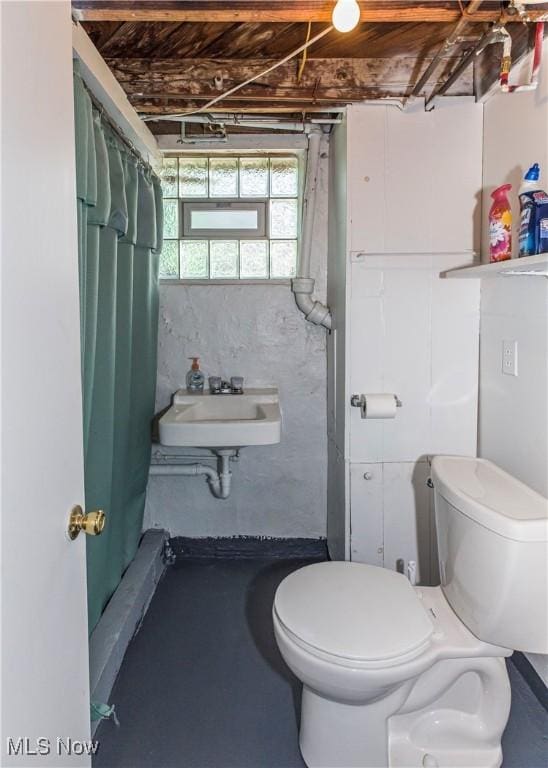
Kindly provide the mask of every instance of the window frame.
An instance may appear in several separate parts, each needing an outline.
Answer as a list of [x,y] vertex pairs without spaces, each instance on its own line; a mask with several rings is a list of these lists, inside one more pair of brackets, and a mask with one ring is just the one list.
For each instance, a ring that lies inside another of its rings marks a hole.
[[[161,285],[205,286],[250,285],[273,286],[290,286],[293,276],[283,277],[270,276],[271,262],[270,247],[273,242],[294,241],[296,251],[295,274],[298,275],[301,250],[303,194],[304,190],[306,149],[298,146],[283,148],[239,148],[232,151],[210,149],[202,151],[196,149],[185,151],[169,151],[164,154],[166,159],[182,159],[192,157],[203,157],[208,159],[233,158],[238,160],[258,158],[273,159],[291,158],[296,160],[298,177],[296,196],[272,196],[271,190],[270,165],[269,170],[267,197],[240,197],[238,188],[238,196],[214,197],[183,195],[179,186],[177,197],[165,197],[164,199],[178,201],[178,238],[166,238],[171,242],[177,242],[177,248],[179,273],[179,277],[160,277]],[[208,244],[215,240],[261,240],[268,243],[269,277],[228,277],[224,278],[206,277],[189,278],[181,276],[181,243],[185,240],[208,240]],[[230,230],[223,234],[218,230],[211,230],[211,235],[205,230],[197,230],[194,235],[184,235],[184,204],[205,203],[216,204],[241,203],[245,206],[256,203],[263,203],[265,211],[265,235],[246,234],[250,230],[245,230],[243,234]],[[271,238],[270,227],[270,204],[272,200],[295,200],[297,217],[295,238],[281,237]]]
[[[256,240],[269,239],[269,230],[267,212],[267,206],[268,198],[259,200],[249,199],[242,200],[238,199],[221,198],[213,199],[180,198],[179,229],[179,240],[190,239],[229,240],[242,240],[249,239]],[[219,210],[255,210],[257,214],[257,227],[253,229],[216,229],[196,228],[192,226],[191,217],[194,210],[212,211]]]

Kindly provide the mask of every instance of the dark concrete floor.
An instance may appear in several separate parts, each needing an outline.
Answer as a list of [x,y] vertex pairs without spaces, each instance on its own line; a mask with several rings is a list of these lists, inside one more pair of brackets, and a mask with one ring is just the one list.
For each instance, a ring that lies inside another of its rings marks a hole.
[[[300,687],[280,658],[272,632],[271,607],[276,586],[288,573],[310,561],[296,560],[185,560],[170,568],[158,588],[140,630],[131,643],[111,697],[121,724],[118,728],[110,721],[103,722],[96,733],[101,745],[93,768],[303,768],[298,746],[298,715]],[[505,768],[546,768],[548,764],[548,714],[540,705],[512,663],[509,668],[513,694],[512,712],[503,743]]]

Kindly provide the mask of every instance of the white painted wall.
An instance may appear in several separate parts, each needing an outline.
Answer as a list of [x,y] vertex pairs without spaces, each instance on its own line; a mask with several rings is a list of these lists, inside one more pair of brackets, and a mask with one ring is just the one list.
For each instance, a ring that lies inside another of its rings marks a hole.
[[372,562],[394,568],[398,560],[417,560],[422,583],[436,583],[437,563],[431,552],[435,534],[433,520],[433,499],[426,486],[429,470],[428,457],[433,454],[476,455],[479,316],[479,286],[477,281],[452,281],[439,278],[440,271],[471,262],[471,254],[440,254],[431,254],[361,256],[352,261],[352,295],[350,305],[350,379],[352,393],[385,392],[397,394],[403,404],[392,420],[363,420],[358,408],[349,409],[352,513],[351,559]]
[[[1,637],[2,643],[0,765],[5,766],[90,766],[90,756],[58,754],[56,739],[89,740],[89,685],[85,554],[84,535],[72,543],[67,536],[68,517],[74,504],[83,504],[84,493],[78,273],[70,1],[51,2],[0,2],[2,88],[1,185],[1,365],[2,377],[1,410],[2,427],[1,484]],[[36,738],[49,739],[50,754],[9,756],[7,738],[28,737],[30,749],[36,749]]]
[[[330,355],[329,381],[339,405],[334,433],[339,452],[330,452],[328,499],[333,516],[343,516],[350,502],[351,526],[332,523],[329,544],[333,557],[342,556],[341,530],[350,531],[350,558],[394,568],[398,559],[418,559],[423,582],[436,581],[436,561],[431,556],[434,533],[432,502],[425,485],[429,470],[428,456],[433,453],[476,454],[479,299],[478,282],[445,281],[439,277],[441,271],[471,262],[480,240],[479,202],[481,194],[482,107],[467,99],[444,99],[432,113],[425,113],[420,101],[404,112],[386,105],[355,105],[348,109],[345,141],[339,136],[338,145],[345,148],[344,168],[332,165],[332,193],[341,205],[348,200],[347,233],[343,241],[346,281],[342,283],[339,251],[330,253],[328,293],[338,301],[335,323],[338,350],[346,343],[345,364]],[[404,402],[393,421],[364,421],[349,403],[351,393],[395,392]],[[349,469],[350,487],[342,481],[341,452]],[[341,223],[332,219],[332,228],[341,231]]]
[[[548,495],[548,279],[535,277],[515,277],[483,280],[481,301],[479,454],[493,461],[544,495]],[[492,188],[506,182],[512,183],[516,193],[522,175],[533,162],[540,162],[545,189],[548,181],[548,44],[546,43],[538,91],[513,94],[496,94],[484,105],[484,210],[487,214]],[[502,374],[502,343],[505,339],[518,341],[518,377]],[[530,655],[530,660],[548,685],[548,656]],[[514,195],[514,221],[517,222],[519,205]],[[484,255],[488,250],[487,232],[484,228]],[[518,243],[515,233],[514,246]]]
[[[518,256],[518,239],[519,205],[517,194],[523,175],[535,161],[541,165],[541,181],[546,189],[548,185],[548,39],[543,47],[543,58],[539,78],[539,85],[536,91],[507,94],[497,92],[484,104],[483,181],[483,202],[482,253],[483,261],[489,262],[488,212],[492,202],[490,194],[496,187],[510,182],[513,188],[511,193],[513,214],[513,255]],[[531,59],[528,55],[517,72],[513,73],[511,80],[521,82],[527,80]]]
[[351,252],[384,253],[462,253],[479,248],[481,179],[481,157],[482,107],[468,97],[440,99],[433,111],[425,112],[422,100],[412,101],[403,112],[394,106],[372,105],[354,105],[348,110],[349,208],[351,223],[348,248]]
[[[297,308],[289,285],[255,285],[191,286],[162,284],[160,291],[160,312],[157,401],[157,411],[169,404],[172,393],[184,384],[189,355],[200,355],[205,374],[244,375],[247,386],[277,386],[280,391],[282,414],[282,442],[276,446],[243,448],[239,463],[232,465],[233,489],[228,501],[213,499],[204,478],[153,476],[149,481],[144,527],[164,527],[174,536],[223,536],[244,535],[318,538],[326,535],[327,440],[326,415],[326,330],[306,322]],[[312,267],[318,300],[326,301],[328,142],[323,142],[313,246]]]
[[[547,278],[517,277],[484,280],[482,284],[479,449],[480,455],[493,461],[542,494],[548,497],[548,282]],[[518,377],[510,376],[502,373],[502,340],[515,340],[518,344]]]

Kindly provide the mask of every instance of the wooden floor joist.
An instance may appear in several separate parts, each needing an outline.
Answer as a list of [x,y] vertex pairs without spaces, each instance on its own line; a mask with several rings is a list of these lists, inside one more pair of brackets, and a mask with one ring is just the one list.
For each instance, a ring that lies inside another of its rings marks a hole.
[[[260,103],[266,108],[271,104],[290,103],[302,105],[343,104],[381,96],[403,96],[408,95],[418,75],[429,64],[429,58],[396,57],[379,59],[309,59],[299,81],[295,62],[288,62],[252,83],[224,101],[224,107],[236,101],[239,108]],[[185,109],[191,104],[203,102],[263,71],[270,61],[253,59],[185,59],[184,64],[175,59],[105,59],[108,65],[138,111],[159,114]],[[472,71],[470,67],[455,84],[450,95],[469,95],[473,94]],[[448,58],[443,61],[438,74],[454,67],[460,59]],[[430,77],[427,83],[430,88],[438,82]]]
[[[154,0],[143,0],[136,2],[129,0],[73,0],[72,5],[77,17],[83,21],[156,22],[236,22],[270,23],[281,22],[330,22],[333,8],[333,0],[230,0],[165,0],[161,3]],[[456,22],[462,15],[457,1],[425,0],[416,3],[405,0],[361,0],[361,22],[382,23],[416,23],[420,22],[443,23]],[[486,0],[479,11],[470,16],[470,22],[493,22],[500,18],[500,1]],[[548,3],[528,10],[528,17],[531,21],[548,19]],[[509,21],[520,21],[518,16],[506,16]]]

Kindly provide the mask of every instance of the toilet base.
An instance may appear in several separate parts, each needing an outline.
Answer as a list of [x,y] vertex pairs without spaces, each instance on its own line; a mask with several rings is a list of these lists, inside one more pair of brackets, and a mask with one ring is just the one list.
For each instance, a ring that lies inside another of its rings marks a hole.
[[369,704],[348,703],[330,700],[304,686],[302,695],[300,741],[300,747],[303,758],[308,768],[380,768],[388,765],[388,721],[390,714],[398,710],[406,699],[410,684],[406,684],[379,700]]
[[301,753],[308,768],[498,768],[502,763],[501,737],[508,718],[510,705],[510,687],[503,658],[447,659],[439,662],[413,680],[407,681],[379,699],[365,704],[331,700],[304,685],[303,690],[300,738]]

